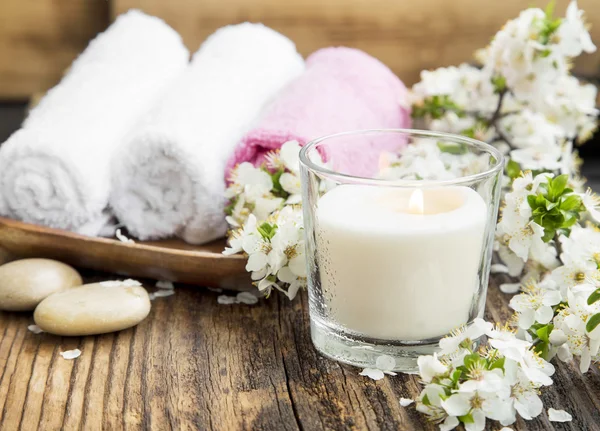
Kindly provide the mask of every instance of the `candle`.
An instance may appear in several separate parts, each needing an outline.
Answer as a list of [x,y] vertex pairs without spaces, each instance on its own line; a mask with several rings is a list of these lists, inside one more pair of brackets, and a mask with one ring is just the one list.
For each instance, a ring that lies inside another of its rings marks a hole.
[[370,338],[413,341],[442,336],[468,321],[474,294],[478,287],[478,277],[487,218],[487,206],[478,193],[467,187],[457,186],[429,189],[413,189],[351,185],[340,185],[320,198],[316,212],[316,236],[321,287],[327,312],[344,330]]

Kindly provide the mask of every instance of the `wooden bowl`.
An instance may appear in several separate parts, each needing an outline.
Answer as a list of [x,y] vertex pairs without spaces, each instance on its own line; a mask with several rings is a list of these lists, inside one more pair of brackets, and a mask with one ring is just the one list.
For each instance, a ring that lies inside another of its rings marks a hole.
[[34,257],[55,259],[78,267],[114,273],[124,276],[157,279],[203,286],[239,290],[248,290],[251,286],[250,276],[245,270],[246,257],[240,255],[226,256],[220,254],[225,246],[225,240],[220,240],[201,246],[195,246],[176,239],[157,241],[141,241],[133,243],[126,243],[112,239],[85,236],[62,230],[35,225],[0,217],[0,262],[21,258]]

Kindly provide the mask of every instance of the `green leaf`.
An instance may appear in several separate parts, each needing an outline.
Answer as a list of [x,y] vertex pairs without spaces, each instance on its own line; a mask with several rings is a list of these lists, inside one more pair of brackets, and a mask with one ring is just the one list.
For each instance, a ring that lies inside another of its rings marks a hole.
[[582,203],[581,197],[577,195],[569,195],[560,202],[560,209],[566,211],[577,210],[581,207]]
[[546,6],[544,10],[546,18],[548,19],[552,19],[554,14],[555,6],[555,0],[551,0]]
[[537,353],[543,358],[547,358],[548,357],[549,349],[549,343],[545,341],[542,341],[535,345],[534,350]]
[[494,88],[494,92],[498,94],[503,92],[506,91],[506,78],[500,75],[499,75],[492,77],[491,82]]
[[587,302],[589,306],[600,300],[600,288],[598,289],[597,289],[589,295]]
[[564,174],[558,176],[553,179],[548,178],[548,198],[553,201],[554,201],[563,194],[568,182],[568,175]]
[[571,232],[571,229],[565,228],[559,228],[561,229],[557,229],[557,232],[564,236],[569,237]]
[[586,326],[586,330],[588,333],[593,331],[600,323],[600,313],[597,313],[588,319]]
[[552,330],[553,330],[553,326],[552,324],[548,324],[543,326],[536,331],[537,337],[541,340],[547,343],[549,342],[549,336]]
[[456,384],[459,380],[462,374],[462,371],[458,369],[457,369],[452,373],[451,378],[452,382]]
[[235,207],[237,201],[237,197],[231,200],[225,208],[225,214],[231,216]]
[[441,142],[441,141],[437,143],[437,145],[440,151],[456,155],[460,155],[465,154],[469,151],[465,144],[457,143]]
[[513,160],[509,160],[506,166],[506,171],[509,178],[514,179],[518,177],[521,173],[521,168],[519,164]]
[[545,17],[541,22],[539,36],[539,42],[545,45],[549,43],[552,36],[560,26],[563,21],[559,18],[553,18],[555,4],[554,0],[548,4],[545,9]]
[[427,395],[428,394],[425,394],[422,399],[421,401],[423,404],[428,406],[431,405],[430,401]]
[[534,195],[528,195],[527,198],[528,203],[532,210],[536,210],[538,208],[536,196]]
[[275,234],[277,230],[277,225],[275,224],[272,225],[267,222],[264,222],[264,223],[257,227],[257,231],[260,233],[263,238],[267,240],[271,240]]
[[475,127],[470,127],[472,128],[468,128],[461,131],[458,133],[460,134],[467,137],[475,139]]
[[477,353],[476,352],[470,354],[466,356],[465,357],[463,362],[465,367],[468,369],[470,369],[472,365],[482,360],[481,356]]
[[551,228],[544,228],[544,235],[542,238],[543,241],[547,243],[551,241],[555,236],[556,232],[556,230]]
[[464,110],[457,105],[448,95],[436,95],[425,98],[421,103],[412,105],[412,118],[422,118],[429,117],[433,119],[439,119],[448,112],[455,112],[460,117],[464,116]]
[[501,357],[493,362],[490,367],[489,369],[491,370],[496,369],[504,369],[505,359],[505,357]]
[[279,193],[281,192],[285,192],[282,187],[280,183],[280,179],[282,174],[284,173],[284,169],[280,169],[270,175],[272,179],[273,185],[273,189],[274,191]]
[[459,416],[458,418],[462,423],[469,424],[474,423],[474,421],[473,417],[471,413],[468,414],[463,416]]

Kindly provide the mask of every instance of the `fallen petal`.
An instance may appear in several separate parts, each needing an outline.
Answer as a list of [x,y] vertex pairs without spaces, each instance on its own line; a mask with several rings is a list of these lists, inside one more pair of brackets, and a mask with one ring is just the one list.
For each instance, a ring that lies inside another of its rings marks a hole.
[[77,358],[81,355],[82,352],[78,349],[73,349],[75,350],[70,350],[63,352],[60,353],[61,356],[65,359],[69,360]]
[[153,297],[156,298],[161,297],[165,297],[170,296],[175,294],[175,291],[173,290],[161,289],[163,290],[159,290],[153,293]]
[[572,420],[572,416],[567,412],[563,410],[556,410],[552,408],[548,408],[548,416],[550,421],[555,422],[569,422]]
[[258,303],[258,299],[256,296],[249,292],[241,292],[237,294],[236,299],[238,303],[241,303],[249,305],[254,305]]
[[217,298],[217,300],[218,304],[225,305],[229,305],[237,303],[237,298],[232,296],[224,295],[219,295]]
[[371,368],[366,368],[362,370],[362,372],[358,374],[362,376],[366,376],[374,380],[380,380],[384,378],[385,376],[384,372],[382,370]]
[[493,274],[500,273],[509,273],[509,270],[507,266],[503,264],[492,264],[490,268],[490,272]]
[[157,281],[155,285],[156,287],[160,289],[164,289],[173,290],[174,288],[174,284],[170,281]]
[[504,293],[509,294],[513,294],[519,292],[520,288],[520,283],[505,283],[500,285],[500,290]]
[[39,334],[44,332],[39,326],[35,325],[29,325],[27,329],[35,334]]
[[214,292],[219,293],[223,292],[223,289],[221,288],[207,287],[208,290]]
[[414,400],[405,398],[400,398],[400,404],[403,408],[404,407],[408,406],[414,403]]

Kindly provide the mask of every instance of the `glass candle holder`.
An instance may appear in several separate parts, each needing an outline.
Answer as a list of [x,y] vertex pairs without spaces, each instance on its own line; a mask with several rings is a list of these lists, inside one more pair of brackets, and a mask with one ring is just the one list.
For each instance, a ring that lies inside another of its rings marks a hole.
[[387,355],[395,357],[397,371],[415,371],[417,356],[435,352],[441,338],[483,316],[504,161],[502,154],[492,146],[469,138],[434,132],[398,129],[394,130],[367,130],[337,134],[312,141],[301,150],[300,157],[307,256],[309,301],[312,340],[316,348],[325,355],[341,362],[363,367],[375,367],[378,356]]

